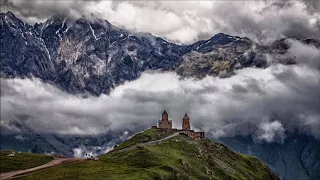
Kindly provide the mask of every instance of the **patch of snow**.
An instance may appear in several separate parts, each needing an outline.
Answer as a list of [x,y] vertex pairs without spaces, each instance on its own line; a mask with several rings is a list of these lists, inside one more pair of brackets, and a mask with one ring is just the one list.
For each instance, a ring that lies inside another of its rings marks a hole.
[[95,40],[98,40],[98,38],[97,38],[93,29],[90,23],[89,26],[89,27],[91,31],[93,36],[94,36]]
[[[70,26],[66,28],[63,32],[64,33],[65,33],[69,30]],[[67,26],[68,26],[68,25],[67,24]]]
[[212,40],[208,40],[205,44],[209,44],[211,41]]
[[45,45],[44,43],[44,47],[48,55],[49,59],[51,59],[50,53],[49,52],[46,46]]
[[108,46],[110,47],[117,41],[113,41],[115,42],[113,42]]
[[70,27],[69,27],[63,32],[66,33],[69,29]]
[[65,24],[66,19],[66,17],[63,21],[61,28],[63,28]]
[[78,57],[80,53],[76,52],[75,53],[75,57],[73,61],[73,62],[77,61]]
[[85,72],[83,76],[85,78],[89,78],[90,76],[91,75],[87,72]]
[[52,24],[54,21],[55,20],[51,20],[49,24],[47,26]]
[[25,33],[21,33],[22,38],[25,40],[26,40],[26,38],[24,34]]
[[60,28],[54,33],[57,34],[60,40],[62,40],[61,34],[59,33],[64,26],[66,19],[64,19],[62,24]]
[[108,55],[107,65],[108,64],[111,62],[112,58],[117,51],[110,51],[112,52],[108,52],[109,57]]
[[57,34],[60,40],[62,40],[61,36],[59,32],[61,29],[60,27],[55,33],[56,34]]
[[55,33],[56,34],[58,34],[61,29],[60,27]]

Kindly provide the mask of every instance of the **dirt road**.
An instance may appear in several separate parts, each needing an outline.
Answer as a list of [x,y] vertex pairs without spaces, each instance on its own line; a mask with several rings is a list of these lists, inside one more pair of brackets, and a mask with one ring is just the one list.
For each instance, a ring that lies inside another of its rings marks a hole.
[[183,132],[178,132],[176,133],[175,133],[162,139],[157,140],[153,141],[145,142],[146,143],[141,143],[128,147],[127,147],[123,149],[118,150],[114,150],[111,152],[119,152],[117,153],[131,150],[138,148],[136,147],[143,147],[147,145],[150,145],[159,143],[166,140],[174,137],[177,136]]
[[59,165],[73,162],[77,161],[81,161],[84,159],[74,158],[57,158],[47,163],[40,166],[34,167],[29,169],[13,171],[9,172],[3,173],[0,174],[0,178],[1,180],[12,179],[16,177],[19,177],[27,175],[31,173],[33,173],[42,169],[50,167]]
[[[60,165],[77,161],[81,161],[85,159],[73,158],[57,158],[43,165],[28,169],[15,171],[4,173],[0,174],[0,180],[12,179],[18,177],[26,176],[35,172],[49,167],[56,166]],[[140,143],[136,145],[132,146],[119,150],[115,151],[117,152],[121,152],[131,150],[136,148],[139,146],[144,146],[149,145],[156,144],[174,137],[180,134],[182,132],[178,132],[159,140],[151,141],[144,143]]]

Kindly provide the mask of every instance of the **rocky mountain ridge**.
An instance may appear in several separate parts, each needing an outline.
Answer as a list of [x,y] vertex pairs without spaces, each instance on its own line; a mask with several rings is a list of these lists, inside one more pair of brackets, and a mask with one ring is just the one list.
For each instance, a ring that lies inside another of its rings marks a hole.
[[[227,77],[232,75],[235,69],[247,67],[258,67],[263,68],[268,66],[266,53],[280,54],[285,53],[289,45],[285,40],[279,40],[268,46],[262,46],[245,37],[232,36],[220,33],[207,40],[202,40],[190,45],[178,45],[149,34],[132,32],[114,26],[107,21],[99,19],[91,20],[83,18],[73,20],[60,16],[53,16],[45,22],[31,26],[18,19],[12,12],[0,13],[0,37],[1,77],[5,78],[24,77],[37,77],[46,82],[54,84],[58,87],[70,93],[89,93],[94,95],[107,94],[119,84],[136,79],[146,70],[175,71],[183,77],[191,77],[202,78],[208,75]],[[311,39],[302,41],[320,48],[320,44],[318,40]],[[290,58],[285,62],[294,63],[294,59]]]

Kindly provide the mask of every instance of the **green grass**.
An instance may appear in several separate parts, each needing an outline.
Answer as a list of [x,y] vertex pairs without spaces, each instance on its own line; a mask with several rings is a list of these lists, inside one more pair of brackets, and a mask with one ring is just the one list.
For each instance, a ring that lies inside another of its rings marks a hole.
[[137,134],[133,137],[124,142],[117,147],[116,146],[115,150],[119,150],[130,146],[135,145],[139,143],[142,143],[157,140],[164,138],[172,134],[172,132],[158,132],[158,130],[154,129],[149,129],[145,131]]
[[[233,152],[223,145],[206,139],[198,141],[193,140],[186,136],[180,135],[155,145],[150,145],[123,152],[112,151],[100,157],[99,161],[85,161],[49,168],[44,170],[19,179],[32,179],[36,180],[45,179],[81,179],[85,180],[96,179],[114,179],[129,180],[152,179],[162,179],[166,180],[175,179],[237,179],[241,180],[248,179],[259,179],[263,180],[268,179],[278,179],[270,170],[269,168],[256,158],[236,153]],[[159,134],[154,130],[148,130],[133,137],[121,147],[127,147],[137,143],[144,142],[146,136],[148,140],[161,137],[169,134]]]
[[6,151],[0,151],[0,171],[1,173],[6,172],[18,170],[26,169],[38,166],[46,163],[54,159],[53,158],[52,156],[38,154],[28,153],[21,152],[21,153],[16,152],[15,154],[16,155],[11,157],[6,155],[16,151],[8,150],[4,150]]
[[[144,167],[148,166],[152,167],[157,165],[153,163],[155,162],[144,160],[146,161],[137,161],[137,159],[145,157],[149,154],[141,149],[136,151],[132,151],[124,156],[121,156],[125,154],[118,154],[114,156],[107,156],[101,157],[99,161],[91,161],[89,160],[71,164],[67,164],[60,166],[49,168],[34,174],[24,177],[18,179],[30,179],[34,180],[51,179],[66,179],[70,180],[87,179],[95,179],[99,180],[106,179],[110,180],[129,179],[137,180],[144,179],[153,179],[156,175],[152,172],[147,170],[150,169]],[[125,159],[128,158],[133,158],[127,162]]]

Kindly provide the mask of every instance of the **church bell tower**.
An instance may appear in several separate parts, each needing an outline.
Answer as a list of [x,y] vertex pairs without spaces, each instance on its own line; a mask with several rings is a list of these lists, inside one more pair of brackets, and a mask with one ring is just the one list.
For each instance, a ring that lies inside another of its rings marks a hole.
[[165,110],[162,114],[162,121],[168,121],[168,114]]
[[185,114],[183,118],[182,126],[182,130],[190,130],[190,122],[189,118],[187,114]]

